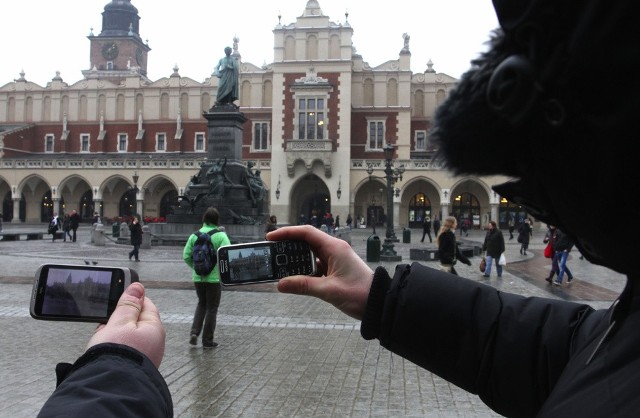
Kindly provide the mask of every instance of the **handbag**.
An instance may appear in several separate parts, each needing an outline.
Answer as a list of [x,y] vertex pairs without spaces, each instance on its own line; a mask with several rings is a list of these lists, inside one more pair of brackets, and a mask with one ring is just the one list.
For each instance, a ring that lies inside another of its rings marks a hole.
[[553,251],[551,242],[549,242],[545,248],[544,251],[544,257],[547,258],[552,258],[553,256]]
[[480,273],[481,271],[483,274],[486,268],[486,260],[484,256],[483,256],[479,264]]
[[506,258],[504,252],[500,255],[500,257],[498,263],[499,265],[503,266],[507,264],[506,262]]

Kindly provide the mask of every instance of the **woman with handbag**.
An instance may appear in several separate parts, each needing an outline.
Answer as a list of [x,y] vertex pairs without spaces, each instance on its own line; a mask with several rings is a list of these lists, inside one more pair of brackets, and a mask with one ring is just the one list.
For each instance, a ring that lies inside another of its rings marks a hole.
[[441,270],[458,275],[454,267],[457,261],[458,260],[467,265],[471,265],[470,261],[460,250],[457,244],[455,234],[455,230],[457,226],[457,221],[455,217],[450,216],[445,218],[441,227],[436,237],[436,245],[438,246],[440,265]]
[[558,274],[559,270],[558,260],[556,256],[555,246],[556,240],[557,231],[555,225],[548,225],[548,229],[542,242],[551,246],[551,258],[552,262],[551,266],[551,270],[548,277],[544,279],[551,284],[553,279],[554,275]]

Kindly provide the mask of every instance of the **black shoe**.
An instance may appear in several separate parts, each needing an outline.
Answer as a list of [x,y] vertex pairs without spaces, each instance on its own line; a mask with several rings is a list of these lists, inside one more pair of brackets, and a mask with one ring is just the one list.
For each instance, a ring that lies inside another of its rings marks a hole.
[[203,344],[203,348],[206,349],[212,349],[217,347],[218,345],[218,343],[216,342],[211,343],[213,344]]
[[140,262],[140,260],[138,259],[134,260],[137,262]]
[[573,280],[573,276],[567,278],[567,283],[569,283]]
[[526,250],[523,254],[523,255],[527,255]]
[[199,337],[195,334],[191,334],[189,341],[189,344],[192,345],[197,345],[197,337]]
[[546,277],[545,280],[546,281],[551,284],[552,278],[550,277]]

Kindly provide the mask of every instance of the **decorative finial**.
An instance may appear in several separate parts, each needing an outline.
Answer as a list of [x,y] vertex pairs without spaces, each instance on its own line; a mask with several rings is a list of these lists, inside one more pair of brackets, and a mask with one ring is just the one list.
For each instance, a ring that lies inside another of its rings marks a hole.
[[134,34],[132,29],[133,27],[132,23],[131,22],[129,26],[129,30],[128,34],[129,36],[133,36]]
[[278,16],[278,25],[281,25],[281,12],[279,9]]
[[349,15],[348,10],[345,10],[345,24],[348,23],[348,17]]

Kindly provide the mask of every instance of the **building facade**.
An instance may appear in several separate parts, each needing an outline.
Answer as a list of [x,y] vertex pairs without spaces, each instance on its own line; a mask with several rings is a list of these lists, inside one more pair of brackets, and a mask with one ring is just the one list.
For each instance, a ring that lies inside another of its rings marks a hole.
[[[317,0],[308,0],[302,14],[294,22],[274,27],[274,62],[260,66],[242,61],[238,38],[233,40],[233,56],[240,62],[240,110],[245,116],[242,150],[243,160],[254,162],[267,186],[270,211],[282,223],[294,223],[330,212],[345,222],[348,214],[364,225],[382,225],[387,219],[387,195],[393,199],[393,223],[396,228],[419,227],[424,216],[455,216],[469,219],[476,228],[493,219],[506,226],[508,212],[522,219],[527,214],[492,191],[491,186],[508,180],[503,177],[454,177],[434,160],[436,150],[427,139],[435,109],[456,85],[457,79],[435,71],[430,62],[423,73],[412,73],[409,37],[405,34],[397,56],[373,68],[357,52],[352,43],[353,30],[348,21],[334,23],[323,13]],[[58,74],[43,88],[24,77],[0,86],[0,196],[3,200],[2,215],[5,222],[46,222],[53,212],[64,213],[76,208],[88,222],[96,210],[106,219],[136,213],[147,218],[160,220],[170,213],[190,179],[208,156],[209,139],[203,113],[214,105],[218,79],[213,75],[202,82],[180,75],[177,66],[171,75],[154,81],[147,78],[147,56],[153,51],[140,37],[138,10],[127,0],[114,0],[104,7],[101,33],[89,35],[91,68],[82,72],[84,78],[68,85]],[[395,145],[393,166],[405,169],[388,194],[383,151],[386,144]]]

